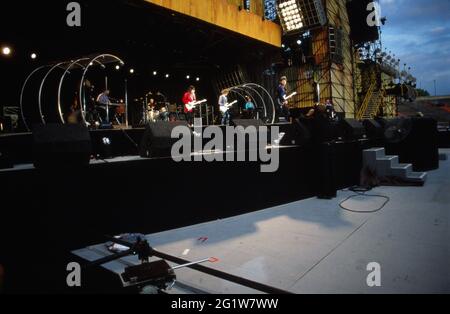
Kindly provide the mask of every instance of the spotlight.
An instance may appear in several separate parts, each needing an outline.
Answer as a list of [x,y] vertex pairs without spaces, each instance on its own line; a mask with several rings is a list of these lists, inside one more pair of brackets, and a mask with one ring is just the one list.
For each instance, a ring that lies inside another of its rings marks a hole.
[[168,78],[171,76],[168,74],[166,74],[165,77]]
[[130,69],[130,74],[134,74],[135,70],[134,72],[134,69]]
[[197,82],[201,80],[200,79],[198,76],[196,79]]
[[116,65],[115,69],[118,70],[120,70],[120,66],[118,65]]
[[31,59],[33,59],[33,60],[37,58],[37,54],[36,53],[32,53],[31,55]]
[[297,44],[300,46],[302,43],[302,41],[301,40],[297,40]]
[[157,75],[157,71],[153,71],[153,75],[156,76]]
[[320,25],[324,26],[327,22],[327,19],[323,5],[321,0],[279,0],[277,6],[277,10],[283,30],[285,34],[297,32],[303,29],[308,29]]
[[2,54],[6,56],[9,56],[10,55],[12,51],[11,48],[6,46],[7,47],[3,47],[2,50]]
[[186,78],[187,79],[189,80],[190,79],[190,75],[187,75]]

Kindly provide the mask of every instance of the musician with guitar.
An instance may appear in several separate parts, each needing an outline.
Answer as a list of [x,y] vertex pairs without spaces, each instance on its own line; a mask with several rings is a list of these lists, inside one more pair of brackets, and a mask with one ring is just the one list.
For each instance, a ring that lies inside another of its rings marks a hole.
[[218,101],[219,107],[222,114],[222,118],[221,123],[223,125],[229,125],[231,118],[231,116],[230,109],[233,104],[229,105],[228,100],[229,90],[224,90],[222,91]]
[[290,117],[290,112],[288,106],[288,100],[297,94],[296,92],[293,93],[289,95],[287,95],[287,77],[284,76],[280,78],[280,82],[278,87],[277,90],[277,102],[278,106],[277,111],[277,120],[278,122],[280,117],[284,117],[288,122]]
[[204,99],[206,100],[197,101],[196,96],[196,90],[194,86],[190,86],[184,95],[182,101],[184,105],[184,112],[186,116],[187,123],[191,126],[193,126],[194,122],[194,111],[196,107],[206,102],[208,100]]

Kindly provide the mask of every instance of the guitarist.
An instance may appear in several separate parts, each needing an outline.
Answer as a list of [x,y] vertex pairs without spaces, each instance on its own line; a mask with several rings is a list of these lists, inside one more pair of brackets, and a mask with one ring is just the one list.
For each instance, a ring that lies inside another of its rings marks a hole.
[[284,76],[280,78],[279,85],[277,89],[277,102],[278,106],[277,111],[277,119],[276,119],[278,122],[280,117],[283,117],[288,121],[290,117],[290,112],[288,106],[288,100],[286,100],[287,92],[287,78],[288,77]]
[[186,106],[192,103],[196,102],[196,90],[194,86],[190,86],[184,95],[182,101],[184,105],[184,113],[185,113],[188,124],[192,126],[194,122],[194,108],[190,109]]
[[220,108],[222,109],[222,119],[221,124],[224,125],[229,125],[231,118],[230,108],[227,107],[228,103],[228,100],[229,90],[223,90],[220,95],[218,103]]

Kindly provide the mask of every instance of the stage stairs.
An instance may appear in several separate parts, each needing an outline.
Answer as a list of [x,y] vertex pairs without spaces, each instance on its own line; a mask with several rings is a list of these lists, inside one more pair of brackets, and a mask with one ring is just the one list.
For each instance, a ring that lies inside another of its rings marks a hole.
[[413,164],[403,164],[399,162],[399,156],[387,156],[384,148],[373,148],[364,151],[363,154],[364,165],[364,169],[369,169],[373,171],[379,178],[394,177],[399,178],[408,182],[420,184],[425,184],[427,177],[427,172],[413,172]]

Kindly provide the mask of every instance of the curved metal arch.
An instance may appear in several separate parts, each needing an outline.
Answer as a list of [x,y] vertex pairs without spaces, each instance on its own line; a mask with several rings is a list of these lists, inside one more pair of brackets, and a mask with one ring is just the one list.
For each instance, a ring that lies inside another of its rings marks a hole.
[[114,59],[121,63],[122,67],[125,64],[123,60],[116,56],[111,54],[102,54],[95,57],[89,62],[84,71],[80,82],[79,93],[79,101],[81,109],[83,122],[86,124],[86,104],[83,98],[83,88],[86,75],[90,67],[94,65],[94,63],[98,63],[102,65],[104,65],[99,61],[98,60],[102,58],[109,57]]
[[[249,86],[243,86],[243,88],[245,88],[249,89],[253,92],[256,93],[261,100],[263,105],[264,111],[264,116],[267,117],[267,107],[265,102],[261,94],[255,89]],[[257,104],[256,100],[255,103]]]
[[60,67],[70,62],[64,61],[66,62],[61,62],[56,64],[52,66],[48,72],[47,72],[42,81],[40,86],[38,100],[38,105],[39,111],[41,118],[42,123],[45,124],[46,124],[45,117],[43,116],[42,105],[42,93],[45,82],[48,77],[55,69]]
[[237,91],[242,91],[242,89],[240,89],[240,88],[236,86],[237,87],[233,87],[228,89],[230,93],[232,92],[236,94],[241,97],[244,101],[244,102],[246,101],[245,96],[244,96],[240,93]]
[[61,77],[58,89],[58,110],[60,117],[62,123],[65,124],[66,123],[64,119],[62,110],[61,105],[61,96],[62,86],[65,78],[68,73],[70,73],[70,69],[71,69],[76,65],[80,66],[81,68],[85,69],[85,66],[80,63],[80,62],[84,61],[88,61],[91,59],[87,58],[82,58],[72,62],[66,69],[62,76]]
[[37,68],[30,73],[25,80],[21,90],[20,97],[20,107],[22,119],[27,130],[30,131],[32,131],[31,130],[27,122],[24,114],[23,103],[23,97],[26,86],[33,75],[39,71],[46,68],[46,67],[50,67],[52,65],[44,65]]
[[[239,86],[235,86],[237,87],[234,87],[230,90],[238,90],[245,94],[245,96],[243,96],[239,93],[236,94],[238,94],[243,98],[245,103],[247,102],[247,99],[244,97],[246,96],[250,97],[253,102],[258,109],[258,103],[252,95],[246,90]],[[259,111],[257,114],[257,118],[259,119]]]
[[268,91],[263,86],[253,83],[247,83],[242,85],[243,86],[254,86],[262,89],[264,92],[269,98],[271,102],[273,111],[272,121],[271,124],[275,124],[276,114],[275,104],[272,97]]

